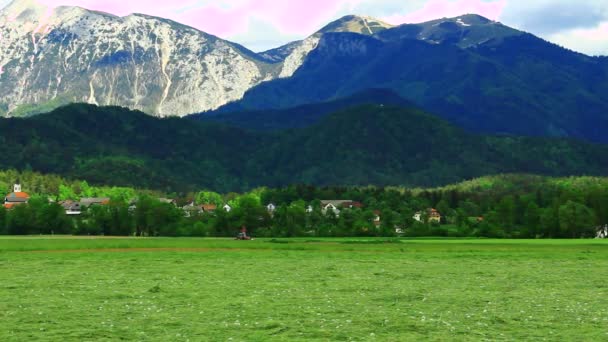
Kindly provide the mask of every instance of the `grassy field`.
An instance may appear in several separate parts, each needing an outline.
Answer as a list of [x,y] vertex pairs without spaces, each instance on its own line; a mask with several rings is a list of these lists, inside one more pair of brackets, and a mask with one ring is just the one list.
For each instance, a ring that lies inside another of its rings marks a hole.
[[551,241],[477,240],[382,240],[366,239],[237,241],[217,239],[161,239],[11,238],[0,238],[0,341],[100,341],[133,340],[156,341],[267,341],[271,340],[372,341],[467,341],[471,340],[540,341],[608,341],[608,241],[586,240]]

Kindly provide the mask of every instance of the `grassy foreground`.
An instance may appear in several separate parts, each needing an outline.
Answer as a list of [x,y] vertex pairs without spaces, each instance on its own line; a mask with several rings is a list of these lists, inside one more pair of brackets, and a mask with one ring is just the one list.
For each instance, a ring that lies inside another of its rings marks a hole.
[[367,239],[234,241],[218,239],[127,239],[9,238],[0,239],[0,341],[52,340],[77,341],[129,340],[180,341],[356,340],[360,341],[453,340],[510,340],[595,341],[608,340],[608,242],[595,240],[539,241],[492,240],[380,240]]

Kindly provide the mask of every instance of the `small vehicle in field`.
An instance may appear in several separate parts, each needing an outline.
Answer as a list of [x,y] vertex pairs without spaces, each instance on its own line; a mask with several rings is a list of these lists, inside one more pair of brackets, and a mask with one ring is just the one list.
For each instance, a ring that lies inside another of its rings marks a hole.
[[236,240],[252,240],[252,238],[251,237],[247,235],[247,230],[245,226],[243,226],[240,232],[235,239]]

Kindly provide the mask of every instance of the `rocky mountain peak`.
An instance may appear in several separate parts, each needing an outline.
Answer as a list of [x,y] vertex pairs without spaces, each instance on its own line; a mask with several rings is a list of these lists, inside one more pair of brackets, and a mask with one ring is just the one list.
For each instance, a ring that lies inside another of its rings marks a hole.
[[307,55],[312,51],[317,48],[323,35],[327,33],[355,33],[370,36],[391,28],[394,26],[372,17],[367,16],[347,15],[330,23],[312,35],[303,40],[290,43],[283,46],[260,53],[261,56],[268,61],[275,63],[283,62],[283,66],[279,77],[291,77],[302,64]]
[[20,14],[26,11],[33,11],[41,9],[45,10],[48,6],[42,4],[36,0],[12,0],[8,5],[3,8],[0,12],[5,13]]
[[463,48],[471,47],[486,43],[490,41],[500,40],[506,37],[520,35],[524,33],[497,22],[476,14],[468,14],[452,18],[444,18],[416,24],[406,24],[378,32],[375,36],[385,41],[407,39],[415,39],[424,41],[431,44],[453,44]]
[[160,18],[137,14],[121,17],[76,7],[49,7],[32,0],[15,0],[0,12],[0,116],[23,116],[47,111],[63,104],[81,102],[102,105],[116,105],[144,111],[157,116],[184,115],[216,108],[228,102],[240,99],[245,91],[265,80],[275,78],[278,66],[270,66],[254,53],[242,47],[184,25]]
[[481,25],[495,23],[495,22],[487,18],[477,14],[466,14],[461,16],[453,18],[447,19],[466,25]]
[[36,23],[40,21],[44,18],[50,16],[52,11],[49,7],[41,4],[35,0],[14,0],[1,10],[0,11],[0,24],[4,26],[7,25],[22,25],[32,23]]
[[373,35],[379,32],[392,27],[393,26],[378,19],[366,16],[348,15],[332,22],[321,29],[316,33],[343,32],[347,32],[358,33],[366,35]]

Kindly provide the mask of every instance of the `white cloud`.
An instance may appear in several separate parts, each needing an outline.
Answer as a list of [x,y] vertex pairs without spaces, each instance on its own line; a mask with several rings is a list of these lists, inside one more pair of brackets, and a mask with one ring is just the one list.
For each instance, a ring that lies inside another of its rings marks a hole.
[[608,21],[600,24],[594,28],[582,29],[575,29],[559,32],[548,36],[548,40],[576,51],[581,51],[589,55],[599,55],[608,56]]
[[281,46],[288,42],[299,40],[303,38],[301,36],[283,33],[274,26],[257,18],[251,18],[248,23],[247,32],[227,37],[232,41],[238,43],[255,52],[260,52]]
[[584,28],[589,29],[594,28],[602,22],[608,20],[608,1],[604,0],[545,0],[523,1],[516,1],[510,0],[504,10],[500,18],[506,23],[538,35],[549,35],[571,30]]

